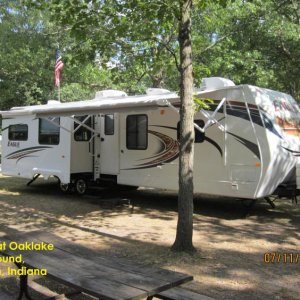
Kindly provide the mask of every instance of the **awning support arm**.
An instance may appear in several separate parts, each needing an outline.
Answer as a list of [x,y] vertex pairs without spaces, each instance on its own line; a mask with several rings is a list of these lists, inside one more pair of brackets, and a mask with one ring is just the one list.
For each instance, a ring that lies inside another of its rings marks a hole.
[[[194,122],[194,127],[199,131],[202,133],[206,132],[205,131],[204,128],[202,128],[198,125],[195,123]],[[171,108],[179,114],[180,112],[180,110],[178,109],[170,103],[169,102],[169,107]]]
[[203,114],[204,115],[208,118],[208,120],[205,125],[203,129],[204,129],[204,131],[213,123],[217,123],[221,126],[224,127],[220,124],[219,124],[218,120],[215,119],[215,117],[218,112],[225,102],[226,101],[226,97],[224,97],[220,102],[214,112],[210,115],[205,111],[206,114],[203,113],[201,109],[201,111]]
[[85,124],[85,122],[93,115],[88,115],[82,122],[78,120],[75,117],[71,116],[73,117],[69,117],[74,120],[74,122],[80,125],[80,126],[79,126],[74,130],[73,131],[74,134],[81,126],[89,130],[92,132],[96,133],[98,132],[91,127]]

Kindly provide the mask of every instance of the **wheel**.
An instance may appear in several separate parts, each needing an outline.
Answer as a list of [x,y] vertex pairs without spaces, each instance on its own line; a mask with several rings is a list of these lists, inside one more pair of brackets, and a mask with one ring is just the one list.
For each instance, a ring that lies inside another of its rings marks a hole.
[[60,187],[61,191],[65,193],[70,191],[70,184],[66,184],[60,183]]
[[82,178],[78,179],[77,179],[75,183],[75,188],[76,192],[80,195],[84,195],[86,193],[88,186],[86,180]]

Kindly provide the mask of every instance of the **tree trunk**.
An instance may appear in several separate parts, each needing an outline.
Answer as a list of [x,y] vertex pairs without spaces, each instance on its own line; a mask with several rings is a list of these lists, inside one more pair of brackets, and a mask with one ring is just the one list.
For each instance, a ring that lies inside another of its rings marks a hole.
[[192,0],[180,0],[181,18],[179,26],[180,63],[181,80],[180,93],[181,99],[180,120],[181,124],[180,129],[180,144],[179,167],[179,182],[178,205],[178,218],[176,239],[172,247],[173,250],[184,251],[195,251],[192,240],[193,234],[193,171],[194,149],[193,102],[193,85],[192,62],[191,26],[191,14]]
[[152,83],[152,88],[162,88],[163,79],[163,75],[161,70],[160,72],[156,72],[158,73],[156,74],[152,76],[151,75]]

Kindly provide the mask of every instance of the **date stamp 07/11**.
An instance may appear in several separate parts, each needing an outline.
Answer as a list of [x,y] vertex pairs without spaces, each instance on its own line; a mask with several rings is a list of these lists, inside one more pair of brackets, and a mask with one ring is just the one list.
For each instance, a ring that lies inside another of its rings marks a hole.
[[299,253],[293,252],[267,252],[265,253],[264,254],[264,263],[269,264],[281,263],[288,264],[298,264],[300,259],[300,251]]

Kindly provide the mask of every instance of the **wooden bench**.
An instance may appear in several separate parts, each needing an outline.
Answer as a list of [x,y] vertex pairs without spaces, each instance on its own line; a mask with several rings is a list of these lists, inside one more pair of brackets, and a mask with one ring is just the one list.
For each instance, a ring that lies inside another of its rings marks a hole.
[[4,292],[0,291],[0,299],[7,300],[15,300],[15,298],[14,298],[10,295]]
[[214,300],[213,298],[203,295],[197,293],[192,291],[190,291],[182,287],[175,287],[155,295],[155,298],[157,298],[165,300]]
[[[47,269],[47,276],[68,286],[74,288],[79,292],[83,292],[99,299],[111,300],[116,299],[151,299],[155,295],[182,284],[193,279],[193,277],[185,274],[158,268],[147,267],[121,259],[114,257],[103,256],[94,251],[45,232],[38,231],[25,234],[10,235],[0,238],[1,242],[5,241],[8,245],[11,242],[25,243],[26,241],[37,243],[51,243],[56,247],[51,251],[14,251],[7,249],[0,251],[2,255],[15,256],[22,254],[24,263],[18,267],[24,266],[29,269]],[[29,294],[27,282],[28,276],[20,275],[20,293],[18,299],[22,299],[24,294],[28,299],[32,299]]]

